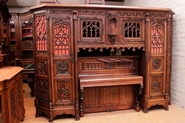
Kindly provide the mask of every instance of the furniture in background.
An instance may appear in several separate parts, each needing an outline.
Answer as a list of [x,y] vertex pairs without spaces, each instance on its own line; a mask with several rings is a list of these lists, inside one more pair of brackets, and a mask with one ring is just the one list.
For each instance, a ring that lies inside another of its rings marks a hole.
[[[8,46],[10,51],[14,56],[14,60],[20,64],[16,64],[22,67],[25,67],[30,64],[34,62],[33,53],[33,43],[32,26],[31,12],[26,12],[24,13],[11,13],[11,17],[10,20],[5,23],[2,22],[1,26],[2,28],[2,35],[2,39],[6,41],[6,45]],[[23,80],[27,80],[28,79],[28,75],[24,74],[23,79]]]
[[19,123],[24,120],[25,109],[24,108],[23,90],[22,77],[22,72],[21,72],[23,68],[15,66],[3,66],[6,65],[11,65],[8,63],[11,63],[11,59],[9,58],[13,58],[13,63],[16,63],[14,57],[14,55],[9,48],[9,46],[7,42],[5,41],[10,41],[6,39],[6,34],[8,26],[4,27],[3,25],[6,25],[11,17],[10,13],[8,12],[8,8],[6,4],[6,2],[9,0],[0,0],[0,123]]
[[[151,106],[162,105],[167,111],[170,98],[171,64],[172,36],[172,24],[173,12],[167,8],[151,8],[129,7],[120,6],[92,5],[74,5],[52,4],[44,4],[39,6],[31,7],[30,10],[33,14],[34,27],[33,31],[35,56],[36,96],[35,100],[36,112],[37,117],[44,113],[49,117],[49,121],[52,121],[57,115],[68,114],[74,115],[76,120],[79,120],[80,114],[91,112],[106,111],[133,108],[136,104],[142,107],[145,114]],[[143,82],[144,85],[140,96],[138,97],[140,86]],[[128,56],[132,58],[137,57],[137,60],[129,59]],[[138,77],[135,81],[131,81],[134,77]],[[128,81],[125,79],[128,77]],[[129,75],[134,75],[133,77]],[[128,99],[123,99],[125,97]]]
[[24,120],[25,111],[24,107],[23,90],[22,76],[22,72],[21,72],[23,68],[15,66],[4,66],[0,68],[0,122],[3,123],[19,123]]

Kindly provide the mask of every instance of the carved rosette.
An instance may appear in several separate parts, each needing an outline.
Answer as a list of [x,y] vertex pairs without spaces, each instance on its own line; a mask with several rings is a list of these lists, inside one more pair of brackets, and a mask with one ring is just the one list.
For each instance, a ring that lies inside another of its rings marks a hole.
[[153,70],[161,70],[162,68],[162,58],[155,58],[153,59],[152,60],[152,66]]
[[68,70],[69,67],[68,62],[62,61],[60,61],[56,63],[56,68],[57,74],[65,74],[69,73]]

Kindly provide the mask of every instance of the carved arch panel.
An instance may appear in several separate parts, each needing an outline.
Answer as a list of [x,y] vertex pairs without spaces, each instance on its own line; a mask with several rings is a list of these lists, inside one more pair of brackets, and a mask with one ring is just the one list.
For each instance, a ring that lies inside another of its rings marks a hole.
[[151,28],[151,40],[150,38],[151,42],[150,41],[151,45],[151,54],[163,54],[165,49],[164,48],[164,37],[165,35],[164,30],[164,26],[161,24],[157,22],[156,23],[152,23]]
[[[104,28],[105,21],[105,17],[95,16],[93,16],[89,15],[88,17],[86,16],[80,15],[78,19],[78,29],[80,32],[78,34],[78,40],[79,42],[83,41],[88,42],[103,42],[105,41],[104,37],[105,39],[104,33],[105,35],[105,26]],[[95,13],[87,13],[89,14],[97,14]],[[81,13],[79,14],[83,14],[85,13]]]
[[122,41],[134,41],[132,42],[137,41],[137,42],[139,41],[143,42],[144,40],[144,28],[145,30],[144,23],[144,19],[140,18],[121,18],[120,21],[121,19],[121,24],[120,28],[121,34],[122,38],[121,36]]
[[36,49],[37,53],[42,52],[46,52],[47,50],[47,24],[46,15],[44,14],[39,14],[35,16],[35,24],[36,36],[34,37],[36,37],[35,41],[36,39],[35,46],[36,44]]
[[52,31],[53,33],[53,46],[54,50],[53,52],[55,56],[66,56],[71,54],[70,45],[71,47],[71,36],[70,38],[71,30],[70,19],[63,19],[59,20],[57,19],[53,21]]

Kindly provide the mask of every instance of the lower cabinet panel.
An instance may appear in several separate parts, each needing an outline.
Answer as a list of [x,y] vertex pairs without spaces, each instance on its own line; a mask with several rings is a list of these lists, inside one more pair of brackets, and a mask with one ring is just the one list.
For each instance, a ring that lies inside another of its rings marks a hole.
[[137,85],[128,85],[126,86],[115,86],[105,87],[101,87],[85,88],[84,90],[84,94],[83,105],[84,113],[95,112],[105,111],[109,111],[125,109],[133,108],[136,103],[136,98],[138,93],[138,89]]

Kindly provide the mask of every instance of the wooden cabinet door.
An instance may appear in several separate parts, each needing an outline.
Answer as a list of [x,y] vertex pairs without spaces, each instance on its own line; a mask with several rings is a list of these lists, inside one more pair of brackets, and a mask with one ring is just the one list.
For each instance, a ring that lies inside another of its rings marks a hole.
[[52,34],[52,42],[50,42],[52,47],[51,48],[52,52],[51,57],[51,64],[53,69],[52,73],[53,79],[54,84],[53,82],[54,87],[53,87],[52,91],[55,95],[54,96],[54,103],[58,105],[62,105],[65,104],[69,106],[73,106],[75,104],[74,85],[74,53],[73,48],[74,50],[73,43],[73,27],[72,16],[66,15],[68,16],[62,15],[61,15],[59,19],[58,16],[54,17],[54,15],[51,22],[52,26],[52,30],[51,28]]

